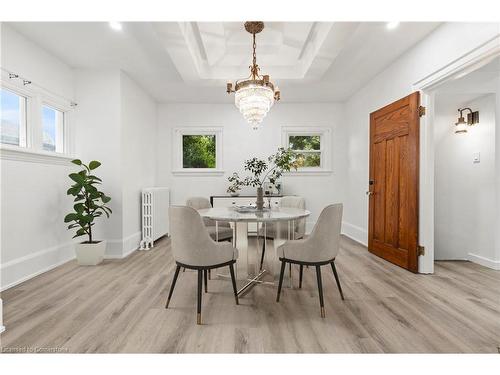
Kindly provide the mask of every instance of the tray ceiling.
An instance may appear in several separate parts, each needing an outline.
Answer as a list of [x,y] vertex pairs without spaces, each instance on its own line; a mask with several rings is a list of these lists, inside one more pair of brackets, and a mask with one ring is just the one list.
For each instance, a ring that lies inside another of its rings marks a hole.
[[[252,58],[252,36],[243,29],[243,22],[124,22],[121,31],[112,30],[106,22],[39,22],[5,23],[73,68],[98,69],[120,69],[125,72],[157,100],[161,102],[201,102],[230,103],[235,99],[225,94],[225,82],[243,78],[249,75],[248,67]],[[283,101],[344,101],[410,48],[439,26],[439,23],[401,23],[397,29],[388,30],[382,22],[266,22],[264,31],[257,35],[257,60],[262,73],[269,74],[281,89]]]

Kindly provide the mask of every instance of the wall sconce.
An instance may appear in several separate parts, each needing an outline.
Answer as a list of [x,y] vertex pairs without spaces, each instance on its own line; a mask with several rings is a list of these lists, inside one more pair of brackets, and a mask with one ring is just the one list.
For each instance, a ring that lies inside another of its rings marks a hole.
[[[477,111],[473,112],[469,107],[465,108],[458,109],[459,113],[459,117],[457,122],[455,124],[455,134],[459,134],[468,132],[467,131],[467,126],[471,126],[475,124],[479,123],[479,111]],[[470,111],[467,115],[467,120],[464,119],[463,115],[463,111]]]

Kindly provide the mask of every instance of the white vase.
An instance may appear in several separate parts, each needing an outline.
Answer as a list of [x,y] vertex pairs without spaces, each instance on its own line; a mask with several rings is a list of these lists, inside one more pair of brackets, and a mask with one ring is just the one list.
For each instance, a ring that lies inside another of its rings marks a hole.
[[103,261],[106,248],[106,241],[102,241],[95,243],[80,243],[75,245],[75,250],[77,261],[79,265],[97,265]]

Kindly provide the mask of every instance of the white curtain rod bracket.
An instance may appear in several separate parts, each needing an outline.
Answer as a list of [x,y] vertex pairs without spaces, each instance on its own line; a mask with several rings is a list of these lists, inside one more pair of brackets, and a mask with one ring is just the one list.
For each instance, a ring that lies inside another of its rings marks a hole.
[[37,84],[26,78],[8,70],[0,66],[0,70],[5,72],[8,76],[9,79],[18,79],[22,81],[23,86],[32,85],[37,87],[50,95],[54,96],[70,103],[68,104],[73,108],[77,106],[77,103],[67,99],[67,98],[61,96]]

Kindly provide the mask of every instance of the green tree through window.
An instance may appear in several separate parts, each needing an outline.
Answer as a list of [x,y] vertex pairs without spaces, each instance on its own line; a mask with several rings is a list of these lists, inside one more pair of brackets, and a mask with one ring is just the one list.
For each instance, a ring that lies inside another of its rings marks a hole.
[[311,167],[321,167],[321,135],[305,135],[303,136],[289,136],[289,146],[297,155],[297,161],[300,167],[304,168]]
[[183,135],[183,168],[216,168],[216,135]]

